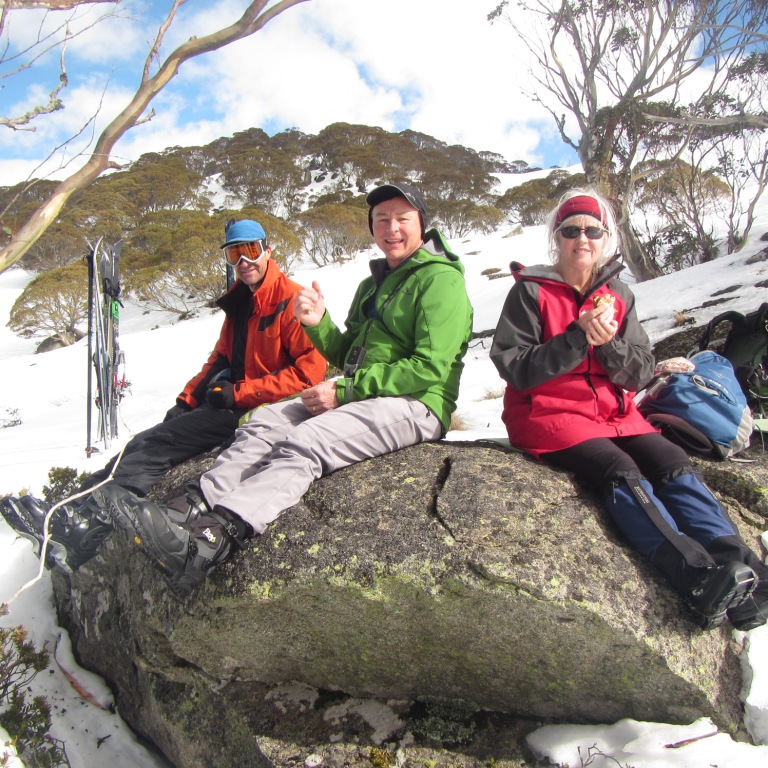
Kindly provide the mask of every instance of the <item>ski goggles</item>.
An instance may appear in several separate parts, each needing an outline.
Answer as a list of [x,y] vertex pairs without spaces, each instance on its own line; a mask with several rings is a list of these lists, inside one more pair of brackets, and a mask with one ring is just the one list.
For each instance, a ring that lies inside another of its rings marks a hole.
[[237,266],[242,259],[251,264],[258,262],[263,256],[267,248],[265,241],[261,240],[237,243],[223,247],[223,256],[227,264],[233,266]]
[[557,231],[566,239],[576,239],[583,232],[589,240],[600,240],[608,231],[599,226],[591,226],[584,228],[570,225],[561,227]]

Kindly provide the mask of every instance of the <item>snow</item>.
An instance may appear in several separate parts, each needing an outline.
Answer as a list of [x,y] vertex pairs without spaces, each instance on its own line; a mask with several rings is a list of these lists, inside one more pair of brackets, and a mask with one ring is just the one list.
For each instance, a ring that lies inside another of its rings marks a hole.
[[[90,458],[86,458],[86,341],[41,355],[33,355],[38,340],[20,339],[4,326],[11,307],[31,275],[13,268],[0,275],[0,364],[0,427],[13,411],[23,423],[0,430],[0,494],[29,491],[39,496],[51,467],[73,467],[82,472],[97,469],[133,435],[160,420],[185,382],[199,369],[217,339],[222,316],[207,311],[197,318],[176,323],[166,315],[145,312],[128,301],[120,319],[120,343],[126,355],[130,392],[121,405],[120,439]],[[750,768],[768,765],[768,626],[745,634],[734,632],[735,641],[746,644],[743,656],[745,723],[756,745],[735,742],[706,719],[682,726],[626,721],[604,725],[556,725],[539,728],[528,739],[533,751],[556,766],[579,765],[589,759],[592,766],[630,765],[634,768],[708,766]],[[165,764],[139,743],[126,724],[112,710],[112,696],[104,682],[76,665],[67,634],[56,624],[49,576],[47,572],[10,604],[10,614],[0,619],[3,626],[25,625],[38,647],[45,643],[56,659],[31,685],[35,693],[47,696],[52,706],[52,735],[65,741],[72,768],[159,766]],[[699,324],[728,309],[749,312],[768,297],[768,292],[754,285],[768,279],[768,261],[746,262],[767,245],[759,239],[768,223],[768,199],[758,206],[758,222],[743,252],[634,286],[638,313],[653,342],[674,332],[674,311],[701,307],[715,291],[734,286],[726,303],[695,310]],[[465,264],[468,291],[475,310],[475,331],[493,330],[512,279],[507,277],[491,280],[480,273],[490,267],[506,272],[512,259],[531,264],[547,261],[543,227],[527,228],[517,236],[507,226],[490,235],[451,241]],[[457,413],[464,429],[449,433],[448,439],[506,436],[500,419],[502,384],[489,358],[490,339],[476,339],[469,347]],[[367,260],[377,254],[371,249],[343,265],[299,269],[292,277],[302,284],[319,283],[333,319],[342,324],[355,287],[367,272]],[[5,602],[39,572],[30,542],[18,538],[3,520],[0,524],[0,602]],[[79,693],[63,670],[77,680]],[[361,711],[374,706],[356,702]],[[675,748],[666,746],[694,740]]]

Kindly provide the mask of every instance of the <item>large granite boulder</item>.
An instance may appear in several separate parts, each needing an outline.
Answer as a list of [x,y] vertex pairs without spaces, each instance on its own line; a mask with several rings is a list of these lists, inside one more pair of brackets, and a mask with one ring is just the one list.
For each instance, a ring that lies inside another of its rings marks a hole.
[[[119,534],[112,535],[98,556],[69,577],[59,573],[53,579],[58,609],[82,664],[104,676],[114,688],[121,715],[179,766],[323,765],[373,765],[375,744],[400,745],[401,757],[441,765],[524,765],[519,736],[542,721],[613,722],[622,718],[684,723],[708,715],[722,728],[739,733],[741,720],[739,646],[728,628],[701,632],[658,573],[624,544],[596,498],[569,475],[492,445],[445,443],[418,446],[345,469],[315,483],[303,500],[212,575],[189,599],[177,600],[148,560]],[[754,547],[767,518],[765,454],[756,453],[752,476],[732,464],[699,463]],[[155,496],[169,499],[211,462],[210,455],[173,470]],[[387,764],[389,753],[375,754]]]

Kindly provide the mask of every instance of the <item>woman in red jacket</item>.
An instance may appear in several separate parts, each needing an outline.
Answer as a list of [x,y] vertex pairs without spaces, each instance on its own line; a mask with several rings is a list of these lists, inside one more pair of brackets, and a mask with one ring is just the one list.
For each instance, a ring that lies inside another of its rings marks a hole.
[[612,518],[631,543],[665,573],[673,587],[688,601],[703,628],[718,626],[728,617],[735,628],[747,630],[765,623],[768,606],[768,569],[741,539],[717,501],[697,477],[685,451],[659,434],[639,413],[632,397],[653,376],[654,362],[649,341],[636,316],[634,295],[617,277],[623,267],[616,262],[618,236],[614,215],[608,203],[591,190],[568,192],[549,216],[548,229],[552,264],[526,268],[514,262],[511,267],[516,282],[505,301],[490,356],[507,385],[502,416],[511,444],[554,466],[572,471],[601,490]]

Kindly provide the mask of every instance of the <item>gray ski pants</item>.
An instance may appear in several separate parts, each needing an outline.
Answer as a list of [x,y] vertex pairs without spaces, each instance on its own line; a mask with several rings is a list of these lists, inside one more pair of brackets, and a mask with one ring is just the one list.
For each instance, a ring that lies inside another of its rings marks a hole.
[[436,416],[424,405],[410,396],[376,398],[347,404],[313,417],[299,398],[259,408],[245,425],[237,430],[233,444],[218,457],[211,469],[200,477],[200,490],[210,506],[220,505],[241,517],[260,533],[285,510],[299,501],[313,481],[338,469],[415,444],[440,439],[443,429]]

